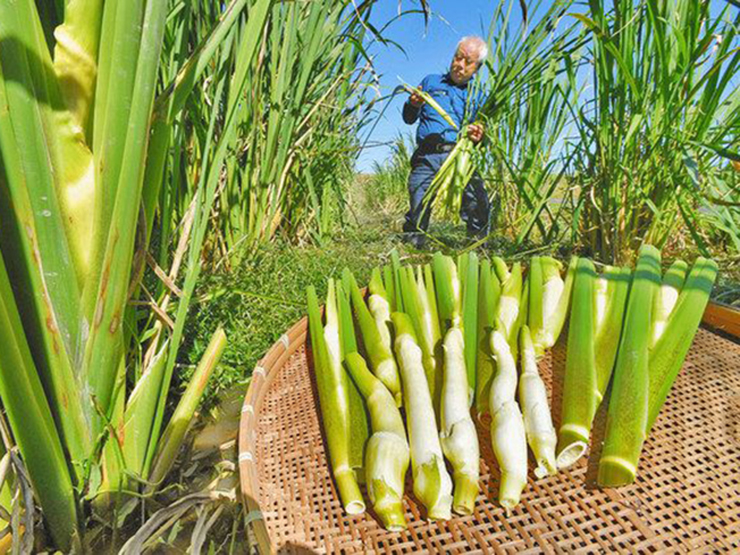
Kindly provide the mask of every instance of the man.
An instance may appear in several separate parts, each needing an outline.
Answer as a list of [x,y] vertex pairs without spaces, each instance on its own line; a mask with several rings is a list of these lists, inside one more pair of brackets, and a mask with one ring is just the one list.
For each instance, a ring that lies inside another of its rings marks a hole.
[[[416,137],[417,147],[411,159],[411,171],[408,183],[410,208],[405,217],[403,239],[417,248],[423,247],[431,210],[424,211],[422,205],[424,194],[457,141],[458,132],[433,108],[427,105],[421,96],[414,92],[405,104],[403,110],[404,123],[411,124],[419,121]],[[470,81],[481,66],[487,55],[488,49],[486,42],[478,37],[465,37],[459,42],[448,72],[443,75],[430,75],[424,78],[419,88],[434,98],[461,130],[464,122],[473,121],[481,104],[480,97],[468,99]],[[476,173],[464,190],[460,215],[466,224],[469,236],[478,238],[488,235],[489,217],[489,200],[482,181]],[[470,125],[467,129],[468,136],[476,145],[484,138],[484,129],[479,125]]]

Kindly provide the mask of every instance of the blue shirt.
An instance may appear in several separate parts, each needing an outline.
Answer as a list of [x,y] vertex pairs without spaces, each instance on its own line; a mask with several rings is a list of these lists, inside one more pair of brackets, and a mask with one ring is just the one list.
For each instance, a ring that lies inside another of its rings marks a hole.
[[464,123],[473,122],[483,101],[480,94],[471,100],[468,110],[468,117],[465,117],[471,80],[463,86],[455,85],[448,73],[443,75],[429,75],[422,80],[420,87],[423,91],[431,95],[458,126],[458,130],[454,129],[437,111],[426,103],[419,108],[414,108],[408,100],[404,105],[403,112],[403,119],[405,123],[412,124],[419,120],[416,137],[418,146],[426,139],[432,139],[447,143],[452,143],[456,142],[458,134]]

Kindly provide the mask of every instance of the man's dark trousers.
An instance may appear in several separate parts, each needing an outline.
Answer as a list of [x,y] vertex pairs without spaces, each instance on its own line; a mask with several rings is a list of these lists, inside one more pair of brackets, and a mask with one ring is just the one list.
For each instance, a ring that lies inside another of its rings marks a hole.
[[[427,230],[431,213],[431,208],[424,212],[422,208],[422,200],[433,179],[450,153],[446,152],[425,152],[421,149],[417,149],[411,159],[411,170],[408,182],[408,187],[410,199],[410,208],[405,217],[403,231],[409,234]],[[460,215],[467,227],[468,236],[483,237],[489,234],[489,219],[490,207],[488,197],[481,177],[476,173],[464,189],[461,205]]]

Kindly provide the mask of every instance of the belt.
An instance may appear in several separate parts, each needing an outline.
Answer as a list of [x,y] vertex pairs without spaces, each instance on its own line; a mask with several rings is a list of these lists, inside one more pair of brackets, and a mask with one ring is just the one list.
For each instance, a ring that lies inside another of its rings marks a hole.
[[434,152],[441,153],[447,153],[452,151],[455,147],[455,143],[440,143],[434,146],[436,147],[434,151]]
[[421,154],[440,153],[448,153],[452,151],[455,147],[455,143],[437,142],[425,144],[423,142],[418,149]]

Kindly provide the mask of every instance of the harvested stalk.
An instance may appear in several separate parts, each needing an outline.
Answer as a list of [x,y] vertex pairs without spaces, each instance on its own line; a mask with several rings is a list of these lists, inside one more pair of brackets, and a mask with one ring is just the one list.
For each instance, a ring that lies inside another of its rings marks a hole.
[[[347,377],[346,381],[349,405],[349,423],[350,427],[349,440],[349,454],[350,464],[361,484],[365,482],[364,470],[365,449],[369,434],[368,416],[365,404],[355,382]],[[337,281],[336,286],[337,305],[339,321],[340,350],[342,363],[344,363],[348,354],[357,352],[357,345],[348,290],[344,286],[341,281]]]
[[[717,275],[718,267],[713,260],[699,258],[695,263],[681,290],[674,308],[670,310],[667,323],[659,336],[652,336],[656,343],[650,348],[648,415],[647,433],[651,429],[681,368],[701,322],[705,310]],[[675,278],[673,265],[663,281],[663,287],[675,287],[676,283],[671,283]],[[682,271],[679,265],[678,272]],[[663,317],[663,312],[659,315]]]
[[411,449],[414,494],[427,509],[429,520],[450,519],[452,500],[452,482],[446,469],[442,453],[432,402],[425,376],[422,360],[422,352],[417,343],[412,325],[407,315],[394,312],[391,316],[395,331],[395,350],[398,357],[402,375],[408,431]]
[[466,371],[463,334],[459,328],[453,327],[447,333],[444,340],[444,382],[442,394],[441,421],[441,443],[445,455],[453,467],[454,493],[453,510],[462,515],[472,514],[476,498],[479,491],[479,447],[476,429],[470,414],[469,401],[469,388]]
[[406,91],[411,94],[416,94],[423,98],[424,102],[434,109],[453,129],[457,130],[458,126],[450,116],[436,101],[431,95],[419,88],[404,83],[395,90],[401,89]]
[[536,352],[528,326],[523,326],[520,332],[520,351],[522,355],[522,371],[519,383],[519,399],[521,404],[528,443],[535,457],[537,464],[535,475],[539,478],[556,473],[555,449],[557,441],[557,435],[552,422],[550,407],[548,403],[547,392],[545,385],[540,376],[537,367]]
[[518,347],[518,332],[517,325],[520,319],[520,313],[522,294],[522,268],[520,263],[515,263],[510,272],[502,259],[494,257],[493,262],[496,273],[501,285],[501,293],[496,314],[496,328],[502,333],[515,357]]
[[476,394],[475,401],[478,416],[480,417],[489,412],[489,400],[491,383],[495,369],[495,365],[490,345],[491,334],[495,326],[495,317],[501,291],[500,284],[487,259],[481,262],[481,272],[479,286],[478,305],[478,337],[477,364]]
[[607,267],[602,276],[598,277],[592,262],[584,258],[578,260],[575,272],[563,394],[561,426],[558,433],[557,468],[566,468],[582,457],[588,446],[592,423],[609,382],[616,357],[626,300],[629,290],[631,271],[626,268]]
[[433,258],[433,269],[436,294],[440,325],[443,334],[451,327],[462,325],[461,304],[461,296],[460,283],[457,273],[457,268],[453,259],[440,253],[436,253]]
[[527,447],[524,420],[515,399],[517,384],[517,373],[515,360],[508,343],[502,332],[497,330],[491,336],[491,349],[496,360],[497,372],[491,385],[489,405],[492,417],[491,430],[492,444],[501,472],[501,479],[499,489],[499,501],[504,508],[511,509],[517,505],[527,481]]
[[399,255],[397,250],[393,249],[390,253],[391,263],[391,267],[395,292],[395,311],[400,312],[405,312],[406,310],[403,299],[400,282],[400,276],[401,264]]
[[564,325],[568,310],[577,261],[577,257],[572,258],[567,270],[565,280],[561,278],[562,263],[550,257],[533,257],[530,266],[529,280],[530,284],[528,322],[536,355],[541,357],[545,350],[553,347],[557,341]]
[[422,202],[424,214],[428,211],[439,212],[446,218],[455,221],[459,221],[462,198],[462,193],[474,174],[476,169],[473,158],[475,150],[475,145],[466,133],[466,128],[464,128],[455,146],[438,171],[423,197]]
[[361,331],[361,335],[366,353],[370,361],[373,372],[393,395],[399,407],[402,401],[401,384],[397,366],[391,350],[383,341],[375,321],[364,301],[361,293],[354,278],[347,268],[343,273],[347,276],[346,280],[349,284],[353,310]]
[[682,289],[686,280],[688,269],[688,265],[683,260],[677,260],[671,266],[664,276],[663,281],[654,302],[651,335],[651,341],[650,348],[652,349],[664,333],[670,316],[675,307]]
[[382,279],[379,268],[375,268],[372,273],[368,288],[370,294],[367,301],[368,308],[374,319],[381,339],[388,350],[392,349],[390,329],[390,318],[391,308],[386,291],[383,285]]
[[401,531],[407,528],[402,502],[404,490],[405,475],[410,463],[410,452],[401,415],[390,392],[377,378],[370,373],[364,360],[358,353],[349,353],[346,358],[345,363],[354,381],[365,400],[371,417],[372,434],[367,444],[365,463],[368,493],[374,509],[388,531]]
[[427,381],[435,410],[435,414],[439,415],[439,403],[442,379],[442,357],[437,355],[438,347],[441,342],[441,338],[436,311],[432,306],[434,299],[434,291],[428,293],[420,267],[415,278],[413,268],[407,267],[399,270],[401,288],[404,305],[407,313],[412,323],[423,354],[423,363]]
[[365,511],[365,503],[360,492],[354,471],[351,467],[349,455],[349,402],[343,373],[336,374],[337,369],[331,362],[329,351],[325,338],[317,296],[314,288],[310,285],[307,290],[309,323],[315,374],[322,417],[331,466],[343,506],[349,514],[359,514]]
[[654,246],[646,245],[641,248],[625,314],[622,334],[614,370],[614,381],[608,410],[605,439],[598,472],[598,482],[600,486],[613,487],[630,483],[634,480],[641,449],[647,434],[649,390],[649,352],[652,311],[654,300],[660,288],[660,253]]
[[393,270],[391,266],[386,265],[383,269],[383,275],[382,273],[384,287],[387,295],[387,298],[391,307],[391,312],[397,311],[396,303],[395,280],[393,273]]
[[464,256],[465,261],[464,270],[460,274],[461,281],[464,285],[462,297],[462,327],[464,338],[465,366],[467,370],[467,382],[470,390],[469,399],[471,406],[474,401],[476,389],[477,372],[476,365],[477,360],[478,308],[479,279],[479,268],[478,259],[475,253],[471,252]]
[[[717,274],[717,264],[709,259],[699,258],[684,281],[685,265],[679,261],[668,270],[660,288],[659,253],[653,247],[643,247],[636,273],[642,272],[641,288],[633,287],[629,303],[645,303],[647,294],[655,295],[651,307],[655,312],[648,315],[652,320],[645,324],[645,305],[636,305],[632,313],[628,311],[615,373],[613,398],[609,409],[605,444],[599,468],[598,482],[600,486],[615,487],[628,484],[634,481],[643,444],[657,417],[683,364],[697,331]],[[648,328],[647,341],[653,347],[645,347],[644,338],[632,336],[643,331]]]

